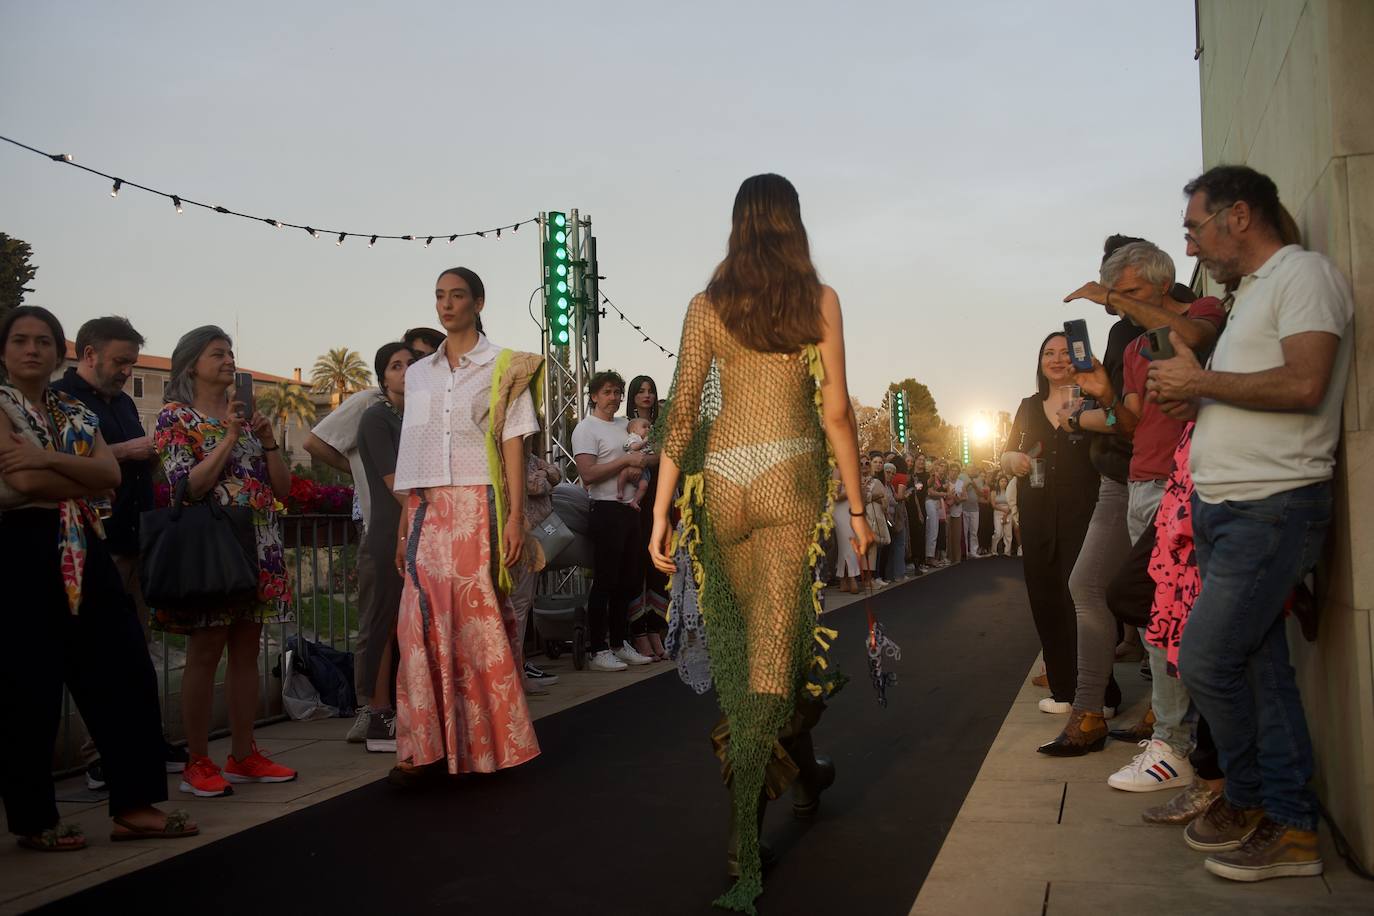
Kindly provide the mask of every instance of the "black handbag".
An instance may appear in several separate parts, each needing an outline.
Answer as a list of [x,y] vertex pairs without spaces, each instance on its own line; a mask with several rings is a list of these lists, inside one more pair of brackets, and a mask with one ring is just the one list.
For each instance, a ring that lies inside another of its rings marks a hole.
[[220,505],[214,497],[191,503],[185,501],[186,478],[177,484],[168,507],[140,513],[140,578],[147,605],[168,610],[215,608],[250,602],[256,597],[259,581],[259,566],[251,508]]

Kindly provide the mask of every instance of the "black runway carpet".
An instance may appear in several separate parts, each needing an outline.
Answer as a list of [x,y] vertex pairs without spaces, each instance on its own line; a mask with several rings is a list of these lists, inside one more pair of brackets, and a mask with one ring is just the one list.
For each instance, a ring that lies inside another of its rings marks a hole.
[[[40,910],[45,913],[138,912],[343,914],[401,912],[575,914],[704,914],[729,881],[722,872],[728,803],[706,735],[717,715],[713,694],[697,697],[670,673],[541,720],[535,725],[544,754],[525,767],[416,794],[402,794],[381,781],[74,895]],[[836,760],[838,779],[809,825],[792,820],[788,798],[771,805],[763,834],[781,860],[767,875],[759,910],[768,914],[833,912],[906,916],[1038,648],[1017,560],[973,561],[889,591],[873,599],[874,608],[904,653],[886,710],[876,703],[863,660],[864,610],[861,602],[826,617],[841,633],[831,655],[852,678],[815,731],[816,746]]]

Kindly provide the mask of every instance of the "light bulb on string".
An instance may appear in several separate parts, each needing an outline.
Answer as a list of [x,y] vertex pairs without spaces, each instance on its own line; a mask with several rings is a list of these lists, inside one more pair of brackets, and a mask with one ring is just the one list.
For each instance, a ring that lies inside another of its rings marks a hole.
[[336,246],[341,246],[345,240],[346,234],[342,232],[337,236]]
[[172,195],[171,199],[173,203],[176,212],[179,214],[183,212],[182,200],[176,195]]
[[378,237],[374,234],[370,239],[368,247],[370,248],[375,246]]
[[118,195],[123,183],[121,179],[115,178],[110,196],[115,199]]
[[304,227],[306,232],[310,234],[314,238],[318,239],[318,232],[311,227],[307,226],[308,227]]
[[430,247],[435,237],[431,236],[426,238],[425,245],[426,249]]
[[448,244],[452,245],[458,236],[456,234],[449,236],[448,240]]

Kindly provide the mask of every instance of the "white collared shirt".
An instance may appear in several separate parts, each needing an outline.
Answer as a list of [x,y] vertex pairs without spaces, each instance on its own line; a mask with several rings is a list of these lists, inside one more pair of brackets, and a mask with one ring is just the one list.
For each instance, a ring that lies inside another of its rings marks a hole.
[[[478,343],[458,360],[456,367],[450,368],[444,345],[432,355],[416,361],[407,369],[404,418],[393,487],[397,493],[405,493],[415,487],[492,485],[485,445],[494,362],[500,350],[483,335],[479,335]],[[519,394],[506,416],[503,440],[508,441],[535,433],[540,429],[529,390]]]
[[1206,399],[1201,401],[1189,462],[1198,497],[1208,503],[1254,500],[1331,479],[1341,427],[1342,405],[1351,360],[1353,304],[1349,283],[1332,261],[1321,254],[1291,244],[1280,249],[1238,286],[1226,328],[1215,346],[1210,368],[1217,372],[1256,373],[1284,365],[1283,338],[1317,330],[1340,338],[1329,382],[1321,404],[1312,410],[1259,410]]

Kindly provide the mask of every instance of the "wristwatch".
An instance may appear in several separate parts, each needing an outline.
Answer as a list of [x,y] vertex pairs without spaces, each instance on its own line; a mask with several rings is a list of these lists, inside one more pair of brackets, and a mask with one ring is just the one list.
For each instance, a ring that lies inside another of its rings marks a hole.
[[1084,408],[1080,407],[1078,410],[1070,414],[1066,419],[1066,425],[1071,433],[1077,433],[1081,432],[1080,418]]

